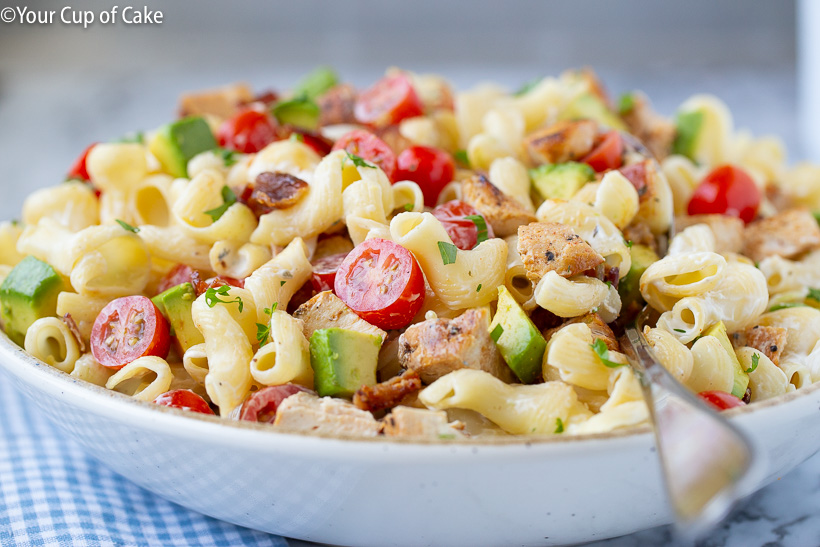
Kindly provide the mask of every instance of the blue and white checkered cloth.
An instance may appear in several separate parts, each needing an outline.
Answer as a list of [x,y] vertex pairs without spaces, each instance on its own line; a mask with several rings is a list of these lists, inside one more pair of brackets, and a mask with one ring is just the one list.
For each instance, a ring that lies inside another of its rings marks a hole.
[[243,546],[288,547],[288,542],[282,538],[225,523],[188,510],[158,497],[126,480],[86,454],[41,415],[38,409],[10,386],[4,374],[0,373],[0,545],[4,547],[57,546]]

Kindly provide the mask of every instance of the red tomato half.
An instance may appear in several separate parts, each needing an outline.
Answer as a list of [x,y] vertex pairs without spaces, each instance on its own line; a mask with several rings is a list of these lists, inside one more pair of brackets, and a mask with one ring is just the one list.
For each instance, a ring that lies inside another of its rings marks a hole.
[[118,298],[108,303],[102,310],[94,322],[91,335],[91,347],[94,358],[101,364],[110,368],[119,369],[142,356],[156,356],[166,358],[170,347],[170,331],[168,323],[151,300],[143,296],[130,296]]
[[153,402],[162,405],[199,413],[214,415],[213,411],[204,399],[192,391],[185,389],[179,389],[164,393],[158,396]]
[[244,279],[237,279],[225,276],[218,276],[209,278],[203,281],[199,277],[198,272],[193,277],[194,288],[197,295],[198,296],[205,293],[209,288],[217,288],[224,285],[228,285],[240,288],[244,288]]
[[648,189],[647,177],[646,162],[641,162],[622,167],[619,170],[630,182],[635,188],[639,197],[644,196]]
[[[432,213],[442,224],[453,242],[460,250],[471,250],[477,245],[478,233],[478,225],[472,220],[465,217],[472,216],[479,216],[484,218],[479,211],[467,203],[457,200],[452,200],[436,207]],[[485,219],[486,229],[486,240],[495,237],[491,226]]]
[[277,140],[277,132],[275,124],[271,116],[266,113],[251,109],[247,109],[240,112],[233,117],[225,121],[219,128],[217,137],[220,146],[242,153],[256,153],[272,142]]
[[266,387],[252,394],[248,400],[242,406],[240,416],[241,420],[252,421],[266,423],[273,423],[279,406],[286,398],[301,391],[311,393],[311,391],[301,386],[288,383],[288,384]]
[[357,120],[362,123],[377,126],[385,126],[399,123],[402,119],[423,115],[423,105],[407,76],[403,74],[399,74],[382,78],[373,86],[359,94],[354,107],[354,113]]
[[740,218],[746,223],[751,222],[755,217],[761,201],[761,194],[753,179],[744,171],[731,165],[725,165],[716,168],[706,175],[696,188],[689,202],[687,211],[689,215],[708,214],[721,214]]
[[188,282],[192,282],[192,275],[194,274],[194,270],[189,266],[184,264],[178,264],[165,275],[160,282],[157,288],[157,294],[161,293],[175,286]]
[[411,146],[400,153],[397,159],[397,171],[394,180],[409,180],[417,183],[423,192],[425,205],[434,208],[441,190],[452,181],[455,171],[455,164],[451,154],[436,148],[421,146]]
[[709,404],[717,410],[720,411],[740,406],[744,406],[745,404],[742,400],[732,394],[717,390],[700,392],[698,395],[701,399]]
[[330,290],[334,290],[336,275],[338,270],[348,253],[337,253],[339,254],[330,255],[317,260],[312,265],[313,268],[311,282],[312,286],[316,292],[320,292]]
[[618,132],[613,130],[606,133],[599,139],[597,144],[590,153],[579,161],[589,164],[596,172],[602,172],[611,169],[617,169],[621,166],[623,161],[624,145],[622,137]]
[[333,150],[345,150],[350,153],[361,157],[365,160],[375,164],[382,169],[388,178],[392,181],[396,170],[396,156],[392,149],[381,139],[375,135],[365,130],[353,130],[340,138],[333,146]]
[[90,178],[87,169],[87,159],[90,152],[97,143],[93,143],[85,149],[85,151],[75,160],[66,176],[67,179],[79,179],[87,182]]
[[385,330],[403,328],[412,320],[423,304],[425,292],[424,278],[421,268],[413,255],[405,248],[389,240],[375,238],[364,241],[351,251],[340,266],[335,281],[335,293],[364,320]]

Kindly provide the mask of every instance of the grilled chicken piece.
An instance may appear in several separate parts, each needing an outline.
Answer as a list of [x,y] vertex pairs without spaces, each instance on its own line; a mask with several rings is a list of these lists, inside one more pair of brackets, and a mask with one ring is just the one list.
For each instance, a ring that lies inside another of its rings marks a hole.
[[304,336],[309,340],[315,330],[328,328],[339,328],[353,330],[368,334],[380,336],[383,343],[386,337],[386,332],[362,319],[339,298],[330,291],[324,291],[317,294],[298,308],[293,314],[294,318],[301,319],[304,323]]
[[657,253],[658,251],[658,243],[647,223],[643,221],[637,221],[627,226],[623,230],[623,236],[626,241],[630,241],[634,244],[643,245],[648,247]]
[[591,120],[564,120],[547,127],[536,131],[525,137],[524,143],[532,160],[536,163],[561,163],[580,159],[592,150],[598,131],[598,126],[596,122]]
[[652,109],[648,99],[643,93],[633,91],[631,108],[620,113],[629,128],[630,132],[640,140],[659,161],[670,154],[676,134],[676,127],[673,122],[658,114]]
[[816,220],[808,210],[795,208],[784,211],[768,218],[756,221],[746,226],[744,233],[744,243],[743,254],[758,262],[769,256],[777,255],[786,258],[790,258],[809,250],[820,247],[820,229]]
[[562,277],[571,277],[595,268],[604,262],[603,258],[586,242],[569,227],[558,223],[545,223],[535,222],[524,226],[520,226],[518,230],[518,244],[517,248],[527,272],[527,277],[532,281],[537,281],[550,271],[554,271]]
[[403,406],[399,406],[383,419],[383,431],[386,436],[393,437],[452,438],[464,436],[461,431],[464,426],[460,422],[448,423],[446,411],[434,411]]
[[312,432],[331,435],[375,436],[380,432],[381,425],[370,412],[358,409],[352,404],[344,400],[328,397],[321,398],[305,392],[300,392],[286,398],[277,409],[274,425],[289,431],[300,432]]
[[244,83],[236,83],[231,85],[209,90],[183,94],[179,101],[179,113],[181,117],[207,115],[211,115],[224,120],[235,115],[241,106],[253,100],[254,96],[249,86]]
[[485,308],[470,309],[453,320],[441,319],[430,319],[411,325],[399,338],[399,359],[403,367],[416,371],[424,383],[428,384],[453,371],[465,368],[469,368],[486,371],[509,384],[513,379],[512,372],[501,357],[495,344],[489,335],[489,311]]
[[779,357],[785,348],[787,340],[787,329],[782,327],[762,326],[752,326],[741,332],[733,333],[731,337],[732,343],[735,348],[750,347],[756,349],[768,357],[775,365],[779,365]]
[[744,229],[744,224],[742,220],[736,217],[718,214],[703,214],[705,215],[682,216],[676,217],[675,224],[677,233],[690,226],[698,224],[707,224],[715,235],[716,247],[715,251],[719,253],[740,253],[743,247]]
[[476,175],[462,182],[461,187],[463,201],[475,207],[492,227],[496,237],[504,237],[515,234],[519,226],[537,221],[535,215],[527,210],[515,199],[505,194],[482,175]]
[[423,385],[419,376],[414,370],[409,370],[400,375],[372,386],[365,385],[354,394],[353,403],[358,408],[372,412],[392,408],[399,404],[405,397],[420,390]]
[[547,341],[558,331],[568,325],[578,323],[583,323],[590,327],[593,339],[599,338],[603,340],[610,351],[620,351],[620,347],[616,337],[612,330],[597,313],[590,313],[569,320],[558,326],[544,331],[543,335]]

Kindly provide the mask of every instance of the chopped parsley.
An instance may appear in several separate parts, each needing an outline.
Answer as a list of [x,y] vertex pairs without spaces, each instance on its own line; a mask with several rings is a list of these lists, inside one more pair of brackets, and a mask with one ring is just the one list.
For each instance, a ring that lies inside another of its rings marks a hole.
[[444,265],[454,264],[456,260],[458,249],[454,244],[442,241],[438,241],[437,243],[441,255],[442,261]]
[[501,324],[497,324],[490,333],[490,337],[491,337],[493,341],[497,343],[500,338],[503,334],[504,330],[503,326]]
[[346,157],[342,163],[343,168],[347,158],[352,162],[354,166],[358,167],[371,168],[375,168],[376,166],[368,162],[361,157],[346,150]]
[[626,93],[620,96],[617,107],[618,113],[622,115],[632,111],[635,105],[635,98],[632,92]]
[[556,417],[556,428],[554,432],[555,434],[559,434],[564,432],[564,425],[562,420],[559,416],[557,419]]
[[476,287],[476,292],[479,292],[481,290],[482,286],[482,284],[478,284],[477,289]]
[[625,364],[616,362],[610,359],[609,351],[605,342],[600,338],[596,338],[594,342],[590,346],[604,365],[609,368],[616,368],[621,366],[625,366]]
[[810,299],[820,302],[820,289],[809,288],[807,297]]
[[286,285],[287,280],[280,280],[280,287],[284,285],[285,283]]
[[466,150],[460,149],[453,154],[454,158],[456,162],[464,166],[469,168],[470,166],[469,158]]
[[608,289],[612,288],[612,282],[608,280],[605,283]]
[[222,148],[218,148],[214,151],[218,158],[222,159],[225,167],[229,167],[237,163],[236,152],[232,150]]
[[218,303],[222,303],[226,304],[237,303],[240,314],[243,310],[244,306],[242,299],[238,296],[232,300],[224,300],[220,299],[220,296],[229,296],[230,286],[228,285],[223,285],[217,288],[208,288],[205,293],[205,302],[211,309]]
[[270,334],[270,328],[269,324],[267,325],[259,323],[256,323],[257,331],[256,338],[260,345],[261,346],[265,345]]
[[524,83],[518,90],[513,93],[514,96],[518,97],[522,96],[526,94],[537,86],[542,80],[541,78]]
[[633,245],[633,244],[632,240],[628,240],[624,239],[624,242],[627,248],[631,248]]
[[802,307],[807,306],[803,303],[799,302],[787,302],[785,303],[776,304],[770,307],[768,311],[771,312],[777,311],[783,309],[793,308],[798,307]]
[[686,331],[684,329],[680,329],[677,328],[673,329],[675,332],[681,333],[685,333]]
[[412,212],[414,208],[414,205],[410,203],[406,203],[403,207],[405,211],[410,212]]
[[119,219],[116,219],[116,222],[124,229],[128,231],[133,233],[137,233],[139,232],[139,228],[133,226]]
[[754,353],[751,360],[752,364],[750,368],[745,370],[746,373],[750,373],[755,371],[758,366],[759,362],[760,354],[756,353]]
[[304,143],[304,137],[301,133],[295,132],[289,136],[289,140],[295,142],[299,142]]
[[218,221],[228,209],[232,205],[237,202],[237,198],[233,191],[226,185],[222,187],[221,193],[223,200],[223,204],[213,209],[205,211],[204,213],[212,218],[213,222]]
[[273,312],[277,309],[278,303],[279,302],[274,302],[272,306],[268,308],[263,308],[263,312],[268,315],[272,315]]
[[488,230],[486,222],[483,216],[479,215],[469,215],[465,217],[465,218],[473,222],[477,230],[476,239],[477,237],[476,246],[482,242],[488,240]]

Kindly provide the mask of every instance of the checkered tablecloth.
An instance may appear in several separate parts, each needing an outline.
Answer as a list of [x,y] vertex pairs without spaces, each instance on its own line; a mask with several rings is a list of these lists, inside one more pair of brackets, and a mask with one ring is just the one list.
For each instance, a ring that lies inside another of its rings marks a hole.
[[4,374],[0,372],[0,546],[156,546],[255,546],[288,547],[288,542],[282,538],[228,524],[188,510],[164,500],[126,480],[86,454],[40,414],[36,407],[13,389]]

